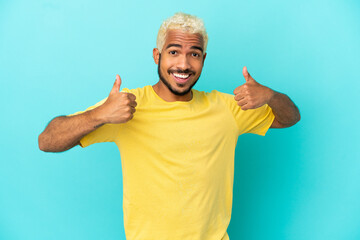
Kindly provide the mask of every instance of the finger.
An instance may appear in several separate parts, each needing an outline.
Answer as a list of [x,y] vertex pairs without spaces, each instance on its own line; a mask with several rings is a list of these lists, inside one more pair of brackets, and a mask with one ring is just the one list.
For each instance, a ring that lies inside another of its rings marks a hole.
[[249,81],[254,81],[254,80],[248,71],[246,66],[244,66],[243,69],[243,75],[247,83]]
[[246,65],[243,69],[243,74],[246,81],[247,82],[251,81],[255,81],[255,80],[250,74],[248,71]]
[[246,82],[250,80],[249,77],[250,79],[250,74],[249,74],[246,66],[244,66],[243,69],[243,75],[246,81]]
[[239,87],[235,88],[234,92],[233,90],[234,95],[236,95],[243,92],[244,88],[243,90],[244,86],[245,85],[240,85],[242,86],[237,86]]
[[113,87],[111,91],[111,93],[115,93],[120,91],[121,81],[121,79],[119,75],[117,73],[116,78],[116,79],[114,83]]
[[120,90],[120,87],[122,82],[120,77],[118,73],[116,76],[116,79],[119,83],[119,89],[117,90]]
[[135,95],[131,93],[127,93],[128,100],[129,98],[131,101],[135,101],[136,100],[136,96]]
[[135,107],[131,107],[131,112],[132,114],[135,113],[136,110]]
[[134,107],[134,109],[137,105],[137,102],[135,101],[130,101],[129,106]]
[[247,99],[244,98],[240,100],[236,103],[240,106],[241,107],[242,107],[246,105],[247,103]]
[[249,104],[246,103],[244,104],[241,106],[240,106],[242,110],[245,110],[243,111],[250,109],[250,108]]
[[235,95],[234,99],[237,101],[241,100],[241,99],[245,98],[245,95],[240,93],[240,94]]

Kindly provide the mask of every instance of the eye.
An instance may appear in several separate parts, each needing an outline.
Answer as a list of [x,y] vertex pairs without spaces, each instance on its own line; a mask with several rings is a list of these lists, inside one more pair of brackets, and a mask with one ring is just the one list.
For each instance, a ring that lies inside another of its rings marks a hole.
[[174,50],[170,51],[169,52],[170,55],[174,55],[178,52]]
[[197,58],[198,57],[201,55],[197,53],[192,53],[192,56]]

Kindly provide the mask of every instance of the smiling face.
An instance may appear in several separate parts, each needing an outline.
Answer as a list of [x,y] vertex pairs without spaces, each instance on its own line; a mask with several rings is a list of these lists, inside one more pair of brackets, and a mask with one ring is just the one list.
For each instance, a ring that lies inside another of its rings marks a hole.
[[200,77],[206,54],[203,54],[203,49],[204,45],[202,36],[199,34],[186,33],[180,30],[168,30],[165,43],[160,55],[159,49],[154,48],[153,53],[155,63],[158,64],[158,71],[160,80],[157,84],[153,86],[156,93],[166,101],[191,101],[192,95],[190,91]]

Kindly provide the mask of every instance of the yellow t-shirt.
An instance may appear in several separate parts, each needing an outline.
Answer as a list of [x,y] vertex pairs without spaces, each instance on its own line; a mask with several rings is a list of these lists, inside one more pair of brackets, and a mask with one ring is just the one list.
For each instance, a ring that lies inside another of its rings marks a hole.
[[[193,97],[191,101],[185,102],[166,102],[157,95],[151,86],[146,86],[142,88],[122,90],[136,95],[137,106],[133,119],[123,124],[106,124],[85,136],[80,142],[82,147],[99,142],[115,142],[120,150],[123,178],[123,205],[125,232],[127,240],[229,240],[227,230],[231,216],[233,191],[234,161],[235,146],[239,135],[246,133],[252,133],[264,135],[273,122],[274,116],[270,107],[265,105],[257,109],[244,111],[237,105],[233,95],[222,93],[215,90],[209,93],[193,90]],[[104,100],[89,109],[103,104]]]

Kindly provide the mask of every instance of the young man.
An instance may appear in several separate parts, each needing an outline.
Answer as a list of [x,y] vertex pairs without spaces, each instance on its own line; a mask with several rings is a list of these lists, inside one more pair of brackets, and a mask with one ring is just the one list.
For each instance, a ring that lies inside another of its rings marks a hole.
[[215,91],[208,93],[192,89],[200,76],[206,56],[207,34],[202,21],[195,16],[179,13],[163,22],[158,33],[157,46],[153,51],[154,62],[158,65],[159,82],[154,85],[120,92],[121,80],[118,74],[108,97],[85,111],[53,119],[39,137],[40,150],[54,152],[64,151],[78,145],[85,147],[96,142],[115,142],[120,150],[123,173],[123,204],[126,239],[136,240],[141,239],[202,240],[213,239],[224,240],[229,239],[227,232],[231,214],[235,147],[239,134],[250,133],[264,135],[270,127],[277,128],[289,127],[300,120],[299,110],[288,97],[258,83],[252,78],[244,66],[243,73],[246,82],[234,90],[235,96]]

